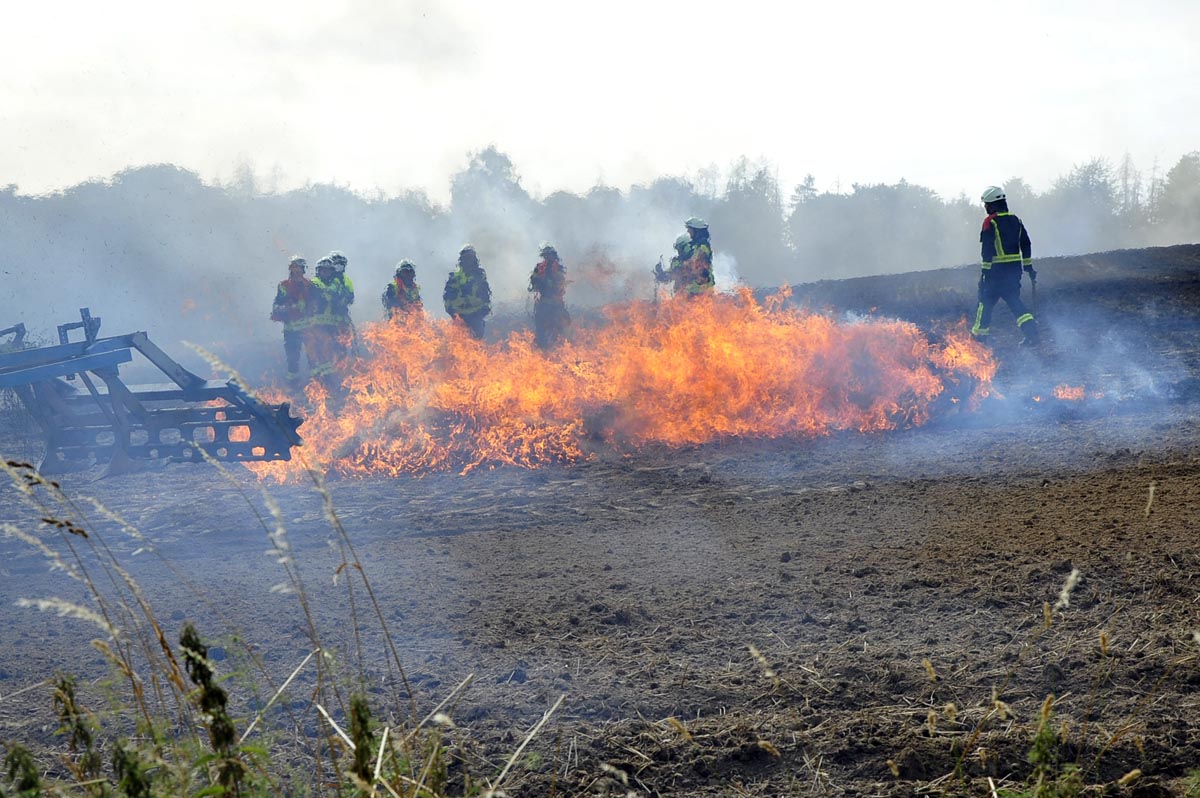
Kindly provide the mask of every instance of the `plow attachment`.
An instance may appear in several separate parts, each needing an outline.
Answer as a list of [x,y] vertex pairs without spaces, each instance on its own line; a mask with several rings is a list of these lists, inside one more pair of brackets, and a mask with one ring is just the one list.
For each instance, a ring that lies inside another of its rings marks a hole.
[[[220,461],[290,460],[292,447],[301,444],[297,429],[303,420],[290,415],[288,403],[266,404],[248,393],[234,381],[208,381],[186,370],[150,341],[144,332],[105,338],[97,337],[101,320],[81,308],[82,321],[58,326],[59,345],[27,348],[16,342],[0,349],[0,389],[12,389],[38,424],[45,438],[45,453],[38,470],[46,474],[74,470],[107,461],[109,474],[133,470],[139,461],[202,461],[201,451]],[[132,361],[135,351],[170,380],[163,384],[126,385],[119,373],[120,364]],[[70,331],[82,330],[84,340],[71,342]],[[4,331],[25,334],[23,325]]]

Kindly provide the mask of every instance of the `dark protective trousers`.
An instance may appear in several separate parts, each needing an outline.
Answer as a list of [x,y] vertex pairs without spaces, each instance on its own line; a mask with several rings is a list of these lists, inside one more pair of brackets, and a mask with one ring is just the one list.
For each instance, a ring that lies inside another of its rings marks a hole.
[[[305,345],[306,331],[302,330],[285,330],[283,334],[287,369],[287,379],[292,380],[298,379],[300,375],[300,358]],[[312,353],[310,349],[309,356],[310,366],[312,362]]]
[[478,313],[469,315],[463,315],[459,317],[469,329],[473,337],[480,340],[484,339],[486,313]]
[[971,332],[975,337],[984,337],[990,334],[990,327],[993,310],[999,300],[1003,300],[1015,317],[1018,326],[1027,341],[1036,341],[1038,336],[1037,322],[1021,298],[1021,272],[1019,266],[1015,269],[1005,268],[1002,272],[999,266],[994,266],[992,270],[983,274],[980,279],[978,293],[978,303]]
[[547,350],[552,349],[564,335],[570,323],[570,316],[563,302],[542,299],[535,303],[533,316],[534,320],[535,342],[540,349]]

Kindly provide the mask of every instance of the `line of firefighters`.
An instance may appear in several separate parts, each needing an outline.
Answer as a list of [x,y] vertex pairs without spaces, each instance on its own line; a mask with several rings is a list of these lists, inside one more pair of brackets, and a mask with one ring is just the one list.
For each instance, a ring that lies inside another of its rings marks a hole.
[[[290,258],[288,278],[278,284],[270,319],[283,323],[288,382],[295,384],[300,380],[301,353],[307,353],[310,377],[321,381],[338,371],[354,347],[355,333],[349,309],[355,298],[353,281],[345,274],[347,257],[336,250],[318,261],[314,279],[306,278],[307,260],[299,255]],[[536,344],[545,351],[553,348],[566,334],[571,322],[565,303],[566,270],[554,246],[544,241],[539,250],[540,258],[530,274],[528,291],[534,295],[533,321]],[[491,288],[474,246],[467,244],[460,250],[456,268],[448,277],[442,292],[446,314],[463,323],[476,339],[484,338],[486,316],[491,314]],[[654,268],[656,281],[673,283],[675,293],[693,297],[712,290],[715,285],[712,264],[712,250],[706,222],[694,216],[684,224],[688,232],[676,240],[669,270],[660,263]],[[400,261],[381,298],[386,319],[393,320],[407,318],[408,314],[424,312],[415,264],[407,259]]]
[[[311,378],[325,381],[339,369],[354,347],[355,333],[348,309],[355,299],[353,282],[345,274],[347,257],[336,250],[318,261],[314,280],[305,277],[307,261],[295,255],[289,263],[289,278],[279,283],[270,319],[283,323],[288,382],[295,384],[300,380],[300,356],[306,350]],[[991,185],[981,195],[987,214],[980,234],[981,272],[972,335],[981,340],[989,336],[991,315],[996,303],[1002,298],[1013,313],[1026,345],[1038,343],[1037,322],[1020,297],[1021,274],[1027,272],[1036,293],[1036,271],[1032,268],[1031,242],[1022,221],[1008,210],[1004,189]],[[539,258],[530,275],[528,289],[535,299],[533,318],[536,345],[545,350],[552,349],[566,334],[571,322],[565,303],[566,271],[554,246],[546,241],[539,247]],[[714,291],[713,250],[706,221],[694,216],[685,222],[686,233],[677,237],[668,269],[660,260],[653,270],[656,282],[672,284],[675,296],[696,297]],[[474,247],[469,244],[460,249],[457,265],[446,280],[442,296],[447,314],[463,323],[475,338],[483,339],[486,318],[491,312],[491,289]],[[386,319],[400,320],[424,311],[414,262],[402,259],[381,297]]]

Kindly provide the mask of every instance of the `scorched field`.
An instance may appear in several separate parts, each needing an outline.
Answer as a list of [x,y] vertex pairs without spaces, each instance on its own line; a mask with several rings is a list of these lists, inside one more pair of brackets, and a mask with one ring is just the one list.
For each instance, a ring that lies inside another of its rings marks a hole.
[[[995,372],[985,395],[938,402],[886,429],[836,422],[826,429],[760,437],[735,428],[707,443],[637,438],[638,427],[613,446],[610,414],[542,462],[504,464],[458,455],[457,467],[404,470],[414,456],[444,456],[450,448],[382,452],[349,433],[328,441],[327,498],[307,476],[185,464],[100,480],[96,469],[59,479],[73,506],[27,504],[15,486],[0,487],[0,520],[47,544],[106,596],[131,595],[131,582],[172,645],[187,621],[207,640],[239,736],[255,721],[282,793],[333,794],[330,779],[350,761],[332,729],[350,726],[340,695],[365,694],[376,744],[385,730],[411,729],[424,718],[440,746],[444,795],[497,788],[509,795],[767,796],[794,795],[1032,794],[1038,783],[1099,794],[1184,795],[1200,792],[1200,579],[1200,325],[1200,245],[1039,260],[1043,348],[1025,352],[1003,306],[995,314]],[[107,637],[93,621],[17,605],[20,599],[50,599],[95,609],[94,589],[56,569],[48,553],[9,533],[0,543],[0,742],[26,744],[62,777],[70,756],[47,681],[69,672],[107,740],[137,732],[132,685],[90,641]],[[924,329],[948,329],[973,307],[975,269],[956,269],[797,286],[789,301],[835,318],[897,318]],[[8,411],[1,440],[14,463],[38,455],[17,412]],[[90,536],[73,535],[39,519],[74,515]],[[131,627],[131,661],[155,668]],[[147,704],[170,691],[146,675]]]

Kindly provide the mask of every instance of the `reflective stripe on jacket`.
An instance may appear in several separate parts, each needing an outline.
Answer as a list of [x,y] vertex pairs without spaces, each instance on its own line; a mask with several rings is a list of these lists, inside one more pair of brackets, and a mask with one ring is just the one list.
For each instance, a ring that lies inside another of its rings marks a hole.
[[1008,212],[989,214],[984,220],[980,236],[982,269],[989,270],[994,264],[1011,263],[1019,263],[1026,268],[1032,268],[1031,242],[1023,223],[1016,215]]
[[304,329],[309,325],[314,308],[313,300],[317,290],[312,281],[300,276],[298,280],[290,278],[279,283],[273,304],[271,320],[283,322],[285,331],[296,331]]
[[328,282],[315,278],[312,282],[319,290],[321,297],[319,310],[312,317],[312,323],[317,324],[341,326],[349,326],[351,322],[348,306],[354,302],[354,289],[352,281],[343,275],[330,278]]
[[449,315],[462,317],[490,314],[490,301],[491,293],[484,269],[478,268],[473,275],[468,273],[461,267],[450,273],[446,283],[443,296],[446,311]]
[[407,285],[397,276],[388,285],[382,297],[382,301],[387,317],[391,318],[394,311],[398,310],[407,311],[422,307],[419,285],[414,282],[411,286]]

